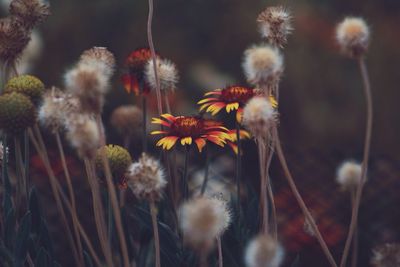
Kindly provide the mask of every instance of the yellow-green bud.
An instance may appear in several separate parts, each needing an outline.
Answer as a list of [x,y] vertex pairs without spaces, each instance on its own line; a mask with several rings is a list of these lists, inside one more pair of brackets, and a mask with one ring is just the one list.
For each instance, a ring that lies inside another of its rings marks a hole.
[[34,106],[30,99],[26,96],[20,93],[14,92],[7,94],[0,96],[0,129],[2,129],[7,133],[12,135],[21,134],[25,129],[34,125],[36,121],[37,114]]
[[129,166],[132,162],[132,159],[128,151],[124,148],[120,146],[111,144],[103,147],[98,150],[96,156],[96,169],[101,179],[104,180],[105,175],[103,166],[102,153],[105,153],[110,165],[110,168],[113,176],[114,182],[117,186],[124,188],[127,186],[125,174]]
[[4,92],[7,93],[16,92],[21,93],[29,97],[34,104],[38,103],[45,90],[45,87],[42,81],[34,76],[30,75],[21,75],[10,79],[5,86]]

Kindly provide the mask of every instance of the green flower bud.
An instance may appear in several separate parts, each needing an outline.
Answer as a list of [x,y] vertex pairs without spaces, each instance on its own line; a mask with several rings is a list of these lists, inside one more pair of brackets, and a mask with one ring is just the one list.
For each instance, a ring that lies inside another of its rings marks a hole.
[[45,91],[45,87],[42,81],[35,77],[31,75],[21,75],[10,79],[5,86],[4,92],[7,93],[16,92],[21,93],[29,97],[34,104],[38,103],[41,97]]

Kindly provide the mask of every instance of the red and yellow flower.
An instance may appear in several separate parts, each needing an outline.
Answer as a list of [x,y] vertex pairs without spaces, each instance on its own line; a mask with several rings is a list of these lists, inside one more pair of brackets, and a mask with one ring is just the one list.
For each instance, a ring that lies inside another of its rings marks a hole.
[[[254,96],[257,94],[257,89],[239,86],[229,86],[223,89],[217,89],[213,91],[209,92],[204,95],[206,97],[197,103],[201,105],[200,107],[200,111],[210,112],[213,116],[220,112],[224,108],[227,113],[234,111],[236,111],[236,118],[239,123],[242,117],[243,109],[244,105]],[[275,108],[277,105],[277,103],[273,96],[270,96],[271,103]]]
[[228,130],[220,124],[216,125],[209,124],[205,119],[193,116],[178,116],[176,117],[169,114],[162,114],[160,118],[153,118],[152,123],[162,125],[167,129],[158,131],[154,131],[150,134],[156,135],[157,133],[165,136],[159,140],[156,145],[160,146],[164,149],[169,150],[178,142],[183,146],[189,145],[195,143],[200,153],[208,140],[209,141],[219,146],[223,147],[231,137],[228,134]]
[[130,53],[125,62],[125,67],[127,68],[127,72],[121,76],[121,80],[123,84],[125,89],[128,93],[133,92],[137,95],[142,94],[148,94],[150,91],[150,87],[146,83],[144,79],[144,72],[145,66],[152,57],[150,48],[139,48]]

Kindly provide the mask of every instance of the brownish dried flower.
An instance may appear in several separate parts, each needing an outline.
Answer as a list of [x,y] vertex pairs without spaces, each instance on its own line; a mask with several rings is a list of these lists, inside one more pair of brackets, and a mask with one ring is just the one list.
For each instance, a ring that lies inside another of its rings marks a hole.
[[13,0],[10,4],[9,10],[11,15],[19,19],[24,26],[28,30],[32,30],[36,26],[44,21],[50,14],[50,9],[49,5],[45,4],[41,1],[37,0]]
[[124,105],[117,107],[113,112],[110,121],[112,126],[123,136],[130,136],[139,130],[142,126],[142,118],[143,114],[141,109],[136,106],[132,105]]
[[376,247],[373,251],[373,256],[371,260],[371,262],[372,266],[377,267],[396,267],[400,266],[400,244],[396,243],[389,243]]
[[115,59],[114,55],[108,50],[104,47],[94,47],[92,48],[84,51],[81,56],[80,59],[80,64],[97,64],[97,67],[102,68],[106,75],[110,76],[113,74],[116,62]]
[[258,235],[250,241],[247,247],[245,255],[245,261],[247,267],[277,267],[281,265],[284,256],[284,252],[282,248],[271,236],[267,235]]
[[346,17],[343,21],[338,24],[336,28],[336,39],[341,48],[344,53],[351,57],[359,57],[363,55],[367,51],[370,39],[370,32],[369,28],[367,24],[363,18],[351,17]]
[[257,20],[262,37],[266,38],[270,43],[277,46],[282,47],[287,43],[287,36],[291,33],[293,29],[291,23],[291,16],[287,9],[281,6],[275,6],[273,7],[269,7],[259,14]]
[[30,33],[22,24],[20,20],[14,17],[9,17],[7,18],[0,19],[0,60],[9,64],[12,64],[18,57],[30,41]]

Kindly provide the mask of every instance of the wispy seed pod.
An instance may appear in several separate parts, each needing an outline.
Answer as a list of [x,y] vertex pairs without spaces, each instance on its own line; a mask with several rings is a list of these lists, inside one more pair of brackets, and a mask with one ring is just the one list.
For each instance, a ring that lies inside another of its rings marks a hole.
[[49,5],[43,3],[43,1],[37,0],[14,0],[11,1],[9,10],[11,15],[17,17],[23,24],[27,29],[31,30],[36,26],[44,21],[50,14],[50,9]]
[[47,128],[54,133],[58,131],[63,128],[65,115],[63,106],[67,98],[66,94],[57,88],[53,87],[52,89],[46,92],[43,96],[43,100],[39,108],[38,116],[40,124]]
[[259,14],[257,20],[260,32],[262,37],[267,39],[271,44],[276,46],[283,47],[287,43],[287,39],[288,35],[292,32],[293,28],[291,24],[291,16],[287,9],[281,6],[275,6],[273,7],[269,7]]
[[271,236],[267,235],[262,235],[260,234],[251,240],[246,249],[245,254],[245,261],[247,267],[277,267],[281,265],[284,257],[284,252],[282,248]]
[[30,40],[30,31],[25,28],[22,24],[20,20],[14,17],[9,17],[0,19],[0,59],[4,62],[12,63],[20,56],[22,52],[28,44]]
[[92,48],[84,51],[81,56],[80,59],[79,64],[84,64],[91,65],[96,68],[98,68],[100,72],[103,72],[105,76],[111,77],[111,76],[114,72],[115,68],[115,64],[116,64],[114,55],[108,50],[104,47],[94,47]]
[[351,17],[347,17],[341,22],[337,25],[336,30],[336,39],[342,50],[346,54],[351,57],[359,57],[363,55],[367,51],[370,39],[370,31],[368,26],[366,22],[361,18]]
[[143,114],[141,109],[136,106],[132,105],[124,105],[116,108],[112,113],[110,121],[111,125],[123,136],[132,136],[136,132],[138,132],[143,125]]
[[373,249],[373,255],[371,261],[372,266],[375,267],[395,267],[400,266],[400,244],[398,243],[388,243],[377,247]]
[[265,44],[257,45],[251,47],[244,52],[244,59],[242,64],[244,72],[249,83],[258,86],[267,85],[274,82],[278,81],[283,71],[283,57],[279,51],[279,50],[270,46]]
[[249,100],[244,108],[243,113],[243,119],[242,123],[251,133],[256,139],[264,138],[268,138],[273,125],[276,121],[277,117],[277,113],[268,99],[262,96],[255,96]]
[[[174,63],[166,59],[162,59],[158,57],[156,60],[157,72],[160,83],[160,89],[166,91],[171,91],[175,90],[177,83],[179,79],[178,72]],[[155,90],[157,86],[157,82],[155,77],[153,59],[149,59],[145,67],[145,76],[146,82],[150,85],[151,89]]]
[[149,201],[157,201],[161,199],[163,191],[167,183],[165,176],[165,172],[161,165],[159,161],[150,156],[145,153],[143,153],[137,162],[132,163],[129,168],[127,174],[127,181],[128,185],[134,194],[137,198],[142,199]]
[[344,162],[338,167],[337,172],[336,180],[343,190],[352,192],[351,191],[356,189],[360,183],[361,181],[362,165],[353,161],[347,161],[345,162]]

